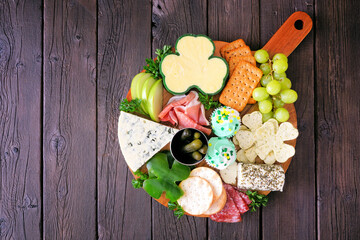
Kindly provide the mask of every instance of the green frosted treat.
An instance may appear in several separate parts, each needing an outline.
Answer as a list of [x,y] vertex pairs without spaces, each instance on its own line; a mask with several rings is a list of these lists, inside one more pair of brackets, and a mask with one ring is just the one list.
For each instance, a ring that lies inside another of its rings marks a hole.
[[220,170],[224,169],[233,163],[236,159],[236,152],[234,144],[228,139],[227,138],[213,137],[209,139],[208,145],[208,149],[207,153],[205,157],[206,162],[211,166]]
[[214,134],[220,137],[230,138],[236,134],[240,127],[241,123],[239,112],[234,109],[231,108],[226,106],[224,106],[214,110],[211,116],[211,123]]

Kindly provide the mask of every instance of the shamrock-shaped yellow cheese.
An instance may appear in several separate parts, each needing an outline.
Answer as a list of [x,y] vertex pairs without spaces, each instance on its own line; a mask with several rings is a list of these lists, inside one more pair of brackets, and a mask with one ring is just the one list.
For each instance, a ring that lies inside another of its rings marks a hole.
[[203,35],[195,35],[187,34],[180,37],[177,41],[175,47],[177,53],[166,55],[160,63],[160,70],[165,88],[172,94],[183,94],[192,88],[196,88],[206,94],[216,94],[221,91],[224,86],[228,73],[228,63],[222,58],[213,56],[215,50],[215,46],[211,39]]

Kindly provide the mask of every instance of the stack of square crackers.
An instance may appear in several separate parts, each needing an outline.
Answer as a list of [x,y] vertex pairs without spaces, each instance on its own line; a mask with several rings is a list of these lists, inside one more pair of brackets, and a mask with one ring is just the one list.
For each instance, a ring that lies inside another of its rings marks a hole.
[[256,61],[249,48],[242,39],[239,39],[226,45],[220,49],[221,56],[226,59],[229,65],[230,78],[227,84],[221,93],[219,101],[223,104],[230,107],[234,108],[238,111],[242,111],[247,104],[253,104],[257,102],[251,98],[253,90],[257,87],[263,74],[260,69],[256,67]]

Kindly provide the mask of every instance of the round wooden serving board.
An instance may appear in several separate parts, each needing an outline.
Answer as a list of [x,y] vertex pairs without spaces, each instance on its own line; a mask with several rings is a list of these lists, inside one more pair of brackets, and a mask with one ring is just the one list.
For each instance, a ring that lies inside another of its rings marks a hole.
[[[312,26],[312,20],[306,13],[298,11],[292,14],[273,36],[263,48],[267,50],[271,58],[275,53],[283,53],[288,56],[289,56],[311,30]],[[289,111],[290,117],[288,122],[292,123],[295,128],[297,128],[297,116],[294,104],[286,104],[284,107]],[[248,104],[240,114],[243,116],[248,113],[258,110],[258,104],[250,105]],[[217,56],[221,56],[219,51],[221,47],[228,43],[227,42],[221,41],[214,41],[216,49],[214,55]],[[164,88],[163,93],[163,105],[164,107],[173,95],[168,92]],[[165,197],[165,193],[164,192],[160,198],[155,200],[167,207],[168,201]],[[292,158],[289,158],[286,162],[281,164],[285,172],[286,172],[291,162]],[[295,140],[287,141],[286,143],[295,147],[296,143],[296,138]],[[212,110],[207,110],[206,116],[209,120]],[[271,192],[269,191],[257,191],[262,194],[267,195]],[[205,161],[204,161],[196,166],[208,166]],[[255,162],[260,163],[264,163],[258,156]],[[130,89],[126,97],[130,101],[131,99]],[[169,144],[162,149],[163,150],[169,150]],[[143,172],[147,171],[145,165],[141,169]],[[215,95],[214,99],[218,99],[220,95]],[[210,217],[206,215],[200,215],[199,217]],[[163,124],[171,126],[170,124],[165,123]],[[299,26],[303,28],[299,29],[298,30]],[[136,179],[137,176],[133,175]]]

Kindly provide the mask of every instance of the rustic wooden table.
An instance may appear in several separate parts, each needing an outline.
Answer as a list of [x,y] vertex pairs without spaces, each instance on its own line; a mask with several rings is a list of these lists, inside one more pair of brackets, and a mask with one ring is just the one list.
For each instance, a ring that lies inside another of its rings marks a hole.
[[[133,0],[110,1],[106,0],[52,0],[12,1],[0,2],[0,158],[1,166],[0,239],[7,239],[215,239],[360,239],[360,176],[360,126],[359,93],[360,25],[358,13],[360,6],[359,1],[281,0],[266,1],[178,0],[167,1]],[[205,218],[183,217],[178,221],[170,211],[153,200],[144,191],[132,189],[131,181],[132,177],[121,154],[117,138],[118,103],[126,96],[132,77],[143,68],[145,58],[154,56],[154,49],[173,43],[183,33],[205,34],[216,40],[231,41],[241,37],[255,50],[264,45],[281,25],[295,11],[304,11],[312,17],[314,24],[312,31],[290,57],[288,75],[299,95],[296,105],[300,135],[296,147],[297,152],[287,173],[284,193],[271,193],[268,206],[254,213],[245,213],[242,223],[232,224],[216,223]]]

